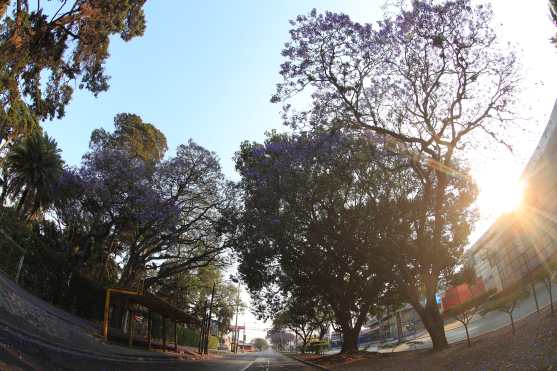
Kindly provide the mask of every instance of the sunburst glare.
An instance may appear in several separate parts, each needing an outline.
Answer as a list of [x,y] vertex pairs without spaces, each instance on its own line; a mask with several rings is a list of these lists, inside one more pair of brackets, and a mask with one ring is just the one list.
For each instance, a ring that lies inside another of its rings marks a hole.
[[506,166],[503,166],[480,173],[476,177],[480,192],[478,199],[478,205],[480,213],[483,217],[496,217],[502,214],[516,210],[521,204],[524,196],[525,183],[512,173],[516,172]]

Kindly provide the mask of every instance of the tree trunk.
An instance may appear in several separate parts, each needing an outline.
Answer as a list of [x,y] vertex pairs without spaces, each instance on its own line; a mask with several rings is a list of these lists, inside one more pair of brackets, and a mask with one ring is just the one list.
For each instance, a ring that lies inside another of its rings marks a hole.
[[131,289],[140,289],[142,285],[141,286],[141,282],[145,275],[145,265],[140,256],[136,255],[132,255],[124,267],[121,277],[119,281],[119,285]]
[[514,320],[512,312],[510,312],[509,315],[511,323],[512,330],[512,334],[515,335],[515,331]]
[[28,193],[28,190],[27,185],[21,195],[16,207],[16,213],[22,220],[24,216],[24,212],[22,212],[24,204],[25,204]]
[[535,284],[533,283],[532,282],[531,287],[534,298],[536,307],[536,310],[539,314],[540,308],[539,310],[539,306]]
[[442,317],[435,303],[432,305],[427,305],[424,307],[420,306],[418,307],[414,306],[420,317],[425,327],[429,334],[433,344],[433,351],[439,351],[448,348],[448,342],[445,335],[444,322]]
[[308,340],[307,337],[304,336],[302,339],[302,346],[301,350],[302,354],[305,354],[306,353],[306,349]]
[[344,354],[356,353],[358,350],[358,338],[360,330],[360,327],[356,326],[358,327],[352,328],[343,329],[342,334],[343,340],[342,344],[341,353]]
[[468,325],[463,323],[463,324],[465,328],[467,340],[468,347],[471,347],[471,343],[468,329]]
[[328,331],[328,327],[324,326],[320,326],[319,335],[319,340],[323,340]]
[[550,307],[551,313],[553,316],[554,312],[554,309],[552,291],[552,285],[551,276],[547,278],[546,287],[547,287],[550,300]]

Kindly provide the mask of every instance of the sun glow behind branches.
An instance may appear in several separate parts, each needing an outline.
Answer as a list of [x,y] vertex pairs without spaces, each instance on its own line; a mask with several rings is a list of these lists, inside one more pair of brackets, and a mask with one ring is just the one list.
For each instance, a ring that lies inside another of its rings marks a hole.
[[477,202],[481,218],[496,218],[502,214],[514,211],[521,205],[524,196],[525,184],[517,175],[517,170],[510,165],[503,163],[498,164],[498,165],[485,170],[479,173],[475,177],[480,191]]

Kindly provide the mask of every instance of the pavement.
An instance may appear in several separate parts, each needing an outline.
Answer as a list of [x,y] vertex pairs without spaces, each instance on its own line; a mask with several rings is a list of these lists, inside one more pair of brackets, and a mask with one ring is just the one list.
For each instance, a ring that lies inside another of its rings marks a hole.
[[[510,325],[510,320],[508,314],[498,311],[494,311],[482,316],[478,314],[475,317],[470,323],[468,327],[469,333],[471,338],[485,334]],[[526,317],[536,312],[535,296],[531,295],[517,307],[513,313],[514,320],[517,321]],[[402,344],[394,351],[401,351],[415,349],[423,349],[432,347],[430,336],[426,333],[417,336],[410,341],[420,343],[416,344]],[[450,329],[446,327],[446,335],[449,343],[454,343],[466,340],[466,333],[463,326],[457,326]],[[543,283],[539,283],[535,286],[540,309],[549,305],[550,300],[548,291]],[[554,300],[557,299],[557,284],[553,283],[552,292]],[[553,305],[557,307],[557,302]],[[393,350],[384,350],[388,352]]]
[[[468,326],[470,337],[473,338],[496,330],[510,325],[509,317],[506,313],[496,311],[488,313],[484,316],[477,314]],[[380,348],[380,343],[364,344],[360,345],[360,349],[374,352],[385,353],[399,352],[420,349],[432,349],[432,343],[428,333],[424,330],[413,337],[405,339],[403,343],[394,347]],[[450,322],[445,327],[446,336],[449,343],[455,343],[466,340],[466,333],[464,327],[458,322]],[[536,312],[535,297],[531,295],[515,309],[513,315],[515,322],[528,316]],[[550,300],[548,291],[543,283],[539,283],[535,286],[540,309],[549,305]],[[552,288],[555,309],[557,309],[557,285],[554,281]],[[326,353],[331,354],[339,353],[338,349]]]

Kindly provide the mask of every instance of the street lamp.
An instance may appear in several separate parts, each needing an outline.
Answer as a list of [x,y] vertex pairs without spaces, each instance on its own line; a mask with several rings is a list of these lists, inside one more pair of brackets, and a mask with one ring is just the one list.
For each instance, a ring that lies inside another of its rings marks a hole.
[[234,353],[237,353],[238,351],[239,334],[238,327],[239,305],[240,297],[240,280],[233,276],[230,276],[230,280],[235,283],[238,283],[237,299],[236,304],[236,316],[234,332],[234,337],[235,341],[234,346]]

